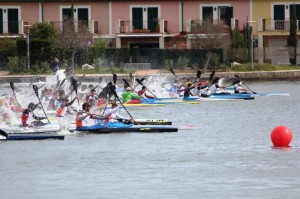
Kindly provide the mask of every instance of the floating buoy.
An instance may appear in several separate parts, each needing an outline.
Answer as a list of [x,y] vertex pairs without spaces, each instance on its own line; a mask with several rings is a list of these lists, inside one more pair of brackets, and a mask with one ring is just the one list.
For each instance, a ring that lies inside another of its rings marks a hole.
[[284,126],[278,126],[274,128],[271,133],[271,139],[274,146],[275,147],[289,147],[289,145],[292,139],[292,133],[290,129],[288,127]]

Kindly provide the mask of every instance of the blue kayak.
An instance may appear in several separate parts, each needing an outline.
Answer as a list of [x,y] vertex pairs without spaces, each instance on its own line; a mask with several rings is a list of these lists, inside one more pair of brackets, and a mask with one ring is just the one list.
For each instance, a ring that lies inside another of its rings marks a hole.
[[80,131],[84,132],[101,134],[110,133],[125,133],[138,132],[142,133],[157,132],[178,132],[178,128],[170,126],[152,125],[139,125],[129,124],[125,124],[121,122],[108,122],[108,123],[92,125],[93,126],[87,126],[75,129],[76,131]]

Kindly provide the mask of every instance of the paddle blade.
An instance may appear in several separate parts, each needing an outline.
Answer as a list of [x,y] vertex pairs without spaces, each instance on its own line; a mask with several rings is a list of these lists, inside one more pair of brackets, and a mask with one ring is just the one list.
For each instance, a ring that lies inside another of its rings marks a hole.
[[201,73],[202,73],[199,69],[196,76],[200,81]]
[[8,134],[2,130],[0,128],[0,135],[1,135],[7,138],[8,136]]
[[212,84],[214,84],[218,82],[219,81],[219,77],[216,77],[212,82]]
[[113,83],[116,84],[117,80],[117,75],[115,74],[113,74]]
[[59,87],[61,87],[64,83],[66,79],[65,77],[60,84]]
[[131,81],[133,81],[133,77],[132,73],[129,73],[129,74]]
[[38,87],[35,85],[33,85],[33,89],[37,97],[38,97]]
[[240,77],[236,74],[234,74],[234,77],[238,79],[240,79]]
[[124,79],[123,80],[124,82],[127,87],[130,87],[129,83]]
[[209,78],[209,80],[211,83],[215,74],[215,70],[214,72],[213,70]]
[[10,86],[13,91],[13,93],[15,89],[14,84],[13,82],[10,82]]
[[171,73],[175,76],[177,77],[177,76],[173,70],[174,69],[170,68]]
[[75,78],[73,77],[70,78],[72,86],[75,91],[76,95],[77,95],[78,84],[76,79],[75,81]]

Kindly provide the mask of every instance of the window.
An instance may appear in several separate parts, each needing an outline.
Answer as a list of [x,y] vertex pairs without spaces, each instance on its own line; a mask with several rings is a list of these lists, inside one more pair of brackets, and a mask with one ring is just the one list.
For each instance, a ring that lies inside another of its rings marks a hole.
[[284,30],[285,22],[285,5],[274,5],[274,17],[273,15],[274,20],[275,30]]
[[[82,7],[74,7],[73,10],[69,7],[64,7],[61,9],[62,15],[62,19],[63,23],[67,20],[71,18],[73,16],[74,18],[75,26],[75,30],[77,33],[78,29],[78,24],[86,24],[86,26],[89,26],[89,22],[90,18],[89,13],[90,8],[88,7],[84,7],[80,6]],[[64,29],[64,24],[63,27]]]
[[3,7],[1,8],[0,9],[0,33],[3,34],[19,34],[19,8],[7,7]]
[[159,22],[159,8],[156,6],[148,6],[146,7],[132,7],[131,12],[132,19],[132,23],[133,29],[149,29],[151,33],[156,31],[156,28]]
[[211,4],[209,5],[201,5],[200,17],[201,20],[211,20],[212,22],[216,22],[223,21],[223,23],[229,26],[231,26],[231,18],[233,18],[233,7],[232,7],[228,4],[223,4],[225,5],[220,4],[216,5]]

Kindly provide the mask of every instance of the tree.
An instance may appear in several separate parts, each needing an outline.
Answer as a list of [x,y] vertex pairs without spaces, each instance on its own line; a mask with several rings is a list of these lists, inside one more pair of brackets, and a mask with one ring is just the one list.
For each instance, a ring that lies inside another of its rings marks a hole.
[[70,18],[65,19],[63,23],[63,31],[59,33],[58,38],[59,45],[69,50],[71,54],[71,65],[72,69],[74,69],[75,57],[76,53],[81,49],[87,48],[91,43],[93,38],[93,34],[89,31],[88,24],[85,22],[79,20],[75,25],[73,17],[68,17]]
[[50,23],[44,22],[40,23],[37,23],[33,25],[30,29],[30,43],[31,61],[34,65],[37,61],[42,62],[49,62],[49,55],[52,55],[54,51],[55,41],[57,37],[57,32],[53,26]]
[[288,38],[287,39],[287,46],[292,48],[289,49],[290,61],[291,64],[295,65],[297,61],[296,62],[297,54],[297,26],[296,11],[296,7],[297,6],[293,5],[291,10],[290,19],[290,34]]
[[211,53],[213,49],[219,48],[230,44],[230,33],[229,27],[228,27],[222,23],[214,23],[212,19],[210,18],[205,19],[205,20],[195,24],[191,27],[191,38],[193,42],[191,47],[194,48],[207,49],[208,51],[207,55],[206,56],[206,63],[204,67],[203,68],[203,72],[204,74],[207,68],[211,57]]

